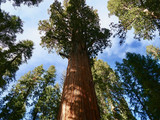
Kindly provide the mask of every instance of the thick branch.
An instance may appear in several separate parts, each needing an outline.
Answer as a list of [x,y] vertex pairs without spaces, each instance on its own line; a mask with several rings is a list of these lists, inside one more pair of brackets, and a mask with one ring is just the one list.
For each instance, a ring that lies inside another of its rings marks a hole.
[[59,52],[59,55],[65,57],[65,58],[69,58],[69,56],[61,52]]

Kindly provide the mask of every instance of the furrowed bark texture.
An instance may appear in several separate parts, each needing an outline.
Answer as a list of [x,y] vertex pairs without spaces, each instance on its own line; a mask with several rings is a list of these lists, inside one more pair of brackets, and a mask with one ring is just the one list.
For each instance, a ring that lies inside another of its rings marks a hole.
[[99,108],[98,107],[95,91],[93,81],[90,65],[87,53],[85,50],[80,49],[75,52],[73,52],[70,56],[68,63],[66,78],[65,82],[64,83],[62,98],[58,116],[58,120],[100,120]]

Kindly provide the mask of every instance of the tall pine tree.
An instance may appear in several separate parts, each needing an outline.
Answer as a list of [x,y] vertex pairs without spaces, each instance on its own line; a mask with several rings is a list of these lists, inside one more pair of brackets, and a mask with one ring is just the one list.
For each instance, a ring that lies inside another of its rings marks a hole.
[[123,90],[121,82],[116,74],[110,67],[107,63],[102,60],[95,60],[92,69],[93,78],[96,92],[98,100],[99,107],[100,105],[101,120],[135,120],[135,119],[130,110],[124,97],[123,96]]
[[117,63],[117,69],[123,82],[123,87],[125,91],[125,94],[129,97],[131,105],[135,114],[138,114],[141,119],[145,119],[149,118],[151,120],[158,120],[160,117],[160,112],[159,110],[160,106],[159,102],[160,98],[159,93],[160,95],[160,65],[157,60],[155,60],[148,56],[144,56],[139,54],[131,53],[127,53],[127,55],[126,59],[123,59],[123,63]]
[[37,67],[32,71],[28,72],[28,73],[21,77],[17,84],[12,89],[1,101],[1,104],[0,109],[1,107],[0,116],[0,120],[19,120],[25,118],[26,111],[28,107],[33,107],[27,115],[28,116],[33,120],[38,119],[44,120],[45,119],[55,119],[57,115],[60,101],[61,94],[60,92],[60,88],[58,84],[55,85],[55,68],[54,66],[50,66],[48,70],[44,70],[42,65]]

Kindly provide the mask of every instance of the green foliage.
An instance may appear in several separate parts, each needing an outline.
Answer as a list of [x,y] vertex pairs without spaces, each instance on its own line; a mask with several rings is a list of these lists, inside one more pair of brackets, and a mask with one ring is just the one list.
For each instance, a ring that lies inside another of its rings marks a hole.
[[[5,88],[7,83],[8,83],[14,79],[16,71],[18,70],[20,65],[25,62],[31,57],[33,48],[33,42],[28,40],[16,43],[16,34],[24,32],[22,28],[23,24],[20,18],[14,15],[10,15],[4,11],[0,9],[0,57],[1,55],[0,62],[0,85],[1,91],[2,93]],[[13,0],[13,5],[16,6],[20,6],[20,4],[27,4],[28,6],[33,5],[37,5],[43,0]],[[6,2],[6,0],[0,0],[0,5]]]
[[[22,4],[29,5],[27,6],[36,5],[36,7],[39,3],[43,1],[44,0],[9,0],[7,1],[12,1],[13,2],[13,6],[20,6]],[[0,2],[0,6],[1,4],[6,2],[6,0],[1,0]]]
[[158,8],[160,7],[159,0],[109,0],[108,3],[108,10],[110,11],[110,15],[114,15],[118,17],[119,19],[119,23],[117,24],[111,24],[112,28],[113,29],[117,31],[116,35],[118,35],[121,39],[121,43],[122,43],[126,36],[126,32],[132,28],[134,29],[135,38],[138,39],[142,39],[140,38],[151,40],[154,38],[157,28],[159,31],[160,27],[160,11]]
[[127,55],[126,59],[123,59],[123,63],[117,63],[117,70],[120,74],[122,76],[120,76],[123,81],[123,87],[125,91],[125,93],[130,99],[130,103],[132,107],[134,112],[139,115],[141,119],[147,119],[148,116],[151,120],[158,120],[160,117],[160,113],[159,109],[160,107],[159,103],[160,97],[160,66],[157,60],[153,60],[151,57],[147,56],[146,57],[142,55],[133,53],[127,53]]
[[7,50],[3,49],[3,51],[1,48],[0,53],[1,56],[0,61],[0,67],[1,65],[0,72],[0,87],[4,87],[6,83],[9,83],[15,76],[16,71],[18,70],[20,65],[25,62],[27,62],[27,61],[32,55],[33,46],[33,42],[28,40],[24,41],[22,41],[16,44],[11,46],[10,49],[5,49]]
[[7,96],[2,99],[1,104],[2,104],[0,114],[0,119],[13,120],[19,120],[23,118],[26,112],[26,107],[33,106],[33,110],[31,110],[31,114],[33,115],[33,119],[37,118],[40,119],[44,120],[45,119],[55,119],[57,114],[58,108],[60,101],[61,94],[60,93],[60,89],[58,84],[55,85],[55,76],[56,78],[55,71],[55,67],[51,65],[47,71],[44,70],[42,65],[40,66],[39,66],[32,71],[29,72],[23,76],[21,78],[18,82],[15,87],[12,88],[12,89]]
[[59,85],[57,83],[54,87],[50,86],[47,86],[43,91],[36,104],[35,105],[34,109],[32,110],[32,114],[33,120],[37,119],[37,118],[41,120],[53,120],[53,119],[55,120],[57,118],[58,108],[59,107],[61,94]]
[[160,50],[157,46],[157,48],[152,45],[150,45],[146,47],[146,50],[147,54],[153,57],[155,58],[153,59],[159,59],[160,61]]
[[57,52],[61,52],[67,55],[69,55],[74,51],[80,46],[85,50],[87,50],[90,57],[97,55],[98,52],[101,51],[109,45],[109,41],[108,39],[110,35],[109,30],[100,28],[98,14],[97,16],[96,10],[94,10],[85,4],[85,0],[64,0],[65,6],[62,6],[61,3],[56,0],[55,1],[50,7],[50,11],[49,12],[50,16],[49,20],[44,20],[39,22],[39,31],[44,32],[44,36],[42,36],[42,40],[41,44],[43,47],[47,47],[51,52],[54,49],[52,48],[56,49]]
[[18,33],[22,33],[23,31],[22,27],[23,25],[23,24],[20,18],[16,16],[12,15],[10,15],[4,11],[3,12],[0,8],[0,40],[1,48],[8,47],[12,47],[10,46],[14,45],[14,43],[16,40],[16,34]]
[[28,101],[29,95],[31,95],[33,90],[34,90],[36,85],[40,82],[41,78],[40,77],[43,73],[44,71],[42,66],[38,66],[40,67],[34,68],[36,69],[31,72],[29,72],[20,79],[15,87],[13,87],[13,88],[9,94],[3,99],[2,104],[3,105],[1,109],[0,118],[3,119],[11,120],[15,119],[17,120],[22,119],[26,111],[26,105],[29,104]]
[[47,120],[56,119],[57,114],[61,96],[60,88],[58,84],[54,85],[55,81],[55,68],[54,66],[50,66],[48,70],[46,71],[44,76],[43,77],[43,81],[40,82],[38,88],[34,90],[34,92],[33,99],[32,97],[34,107],[32,111],[31,109],[31,115],[32,113],[33,120],[38,118],[39,119],[43,120],[45,119]]
[[100,109],[101,116],[101,120],[116,120],[114,119],[121,120],[135,120],[135,119],[130,110],[123,96],[123,90],[121,86],[121,82],[120,82],[118,77],[115,72],[111,69],[107,63],[102,61],[103,60],[96,60],[94,61],[94,65],[92,68],[92,72],[93,78],[95,85],[96,92]]

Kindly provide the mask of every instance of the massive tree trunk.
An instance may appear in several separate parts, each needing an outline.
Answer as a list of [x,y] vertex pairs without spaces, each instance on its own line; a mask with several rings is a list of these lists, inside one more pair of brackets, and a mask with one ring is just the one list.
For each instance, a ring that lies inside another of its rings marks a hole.
[[64,83],[63,91],[62,95],[61,104],[59,109],[58,120],[100,120],[99,108],[98,107],[95,91],[93,81],[90,64],[89,59],[89,58],[86,51],[83,47],[79,45],[79,46],[76,50],[71,53],[68,59],[68,65],[67,70],[66,79]]

